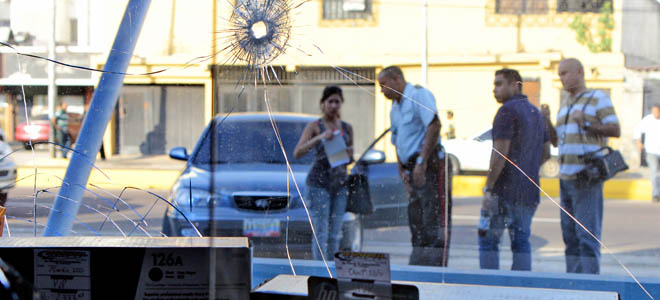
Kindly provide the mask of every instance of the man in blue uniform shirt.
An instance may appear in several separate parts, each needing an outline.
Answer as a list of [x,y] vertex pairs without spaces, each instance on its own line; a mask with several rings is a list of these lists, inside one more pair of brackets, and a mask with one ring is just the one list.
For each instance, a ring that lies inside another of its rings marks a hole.
[[411,230],[413,251],[410,258],[410,265],[424,265],[447,266],[451,224],[451,177],[447,175],[450,166],[446,165],[439,138],[440,126],[434,97],[430,91],[420,86],[415,86],[406,82],[400,67],[390,66],[379,72],[378,79],[382,93],[393,102],[390,114],[391,121],[392,141],[396,148],[399,172],[410,198],[408,209],[409,225]]
[[497,101],[502,104],[494,119],[492,133],[493,147],[482,206],[483,213],[490,218],[490,225],[480,230],[479,239],[479,249],[480,267],[484,269],[499,269],[499,244],[504,228],[508,229],[511,240],[511,249],[513,256],[512,270],[531,270],[531,246],[529,242],[532,218],[540,200],[539,190],[534,184],[539,182],[539,170],[542,163],[550,157],[549,148],[549,136],[545,128],[545,120],[540,111],[530,103],[525,95],[521,94],[522,84],[521,76],[516,70],[508,69],[496,70],[493,93]]

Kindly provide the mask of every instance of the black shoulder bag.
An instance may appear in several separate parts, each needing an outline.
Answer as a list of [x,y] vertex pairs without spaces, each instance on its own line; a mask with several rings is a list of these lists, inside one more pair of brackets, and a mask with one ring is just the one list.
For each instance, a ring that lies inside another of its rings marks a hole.
[[[346,211],[358,214],[362,214],[366,215],[374,212],[374,207],[370,196],[368,176],[366,174],[366,164],[362,161],[367,151],[365,151],[355,164],[355,166],[348,177],[347,188],[348,191]],[[391,130],[387,129],[366,148],[371,149],[382,137]]]
[[368,177],[363,174],[350,174],[348,177],[348,193],[346,211],[358,214],[369,214],[373,213],[373,205],[370,197]]
[[[578,157],[582,158],[585,162],[585,169],[577,173],[577,179],[591,183],[595,183],[607,180],[613,177],[619,172],[629,169],[621,154],[618,150],[614,150],[609,147],[603,147],[598,150]],[[595,155],[605,150],[608,152],[602,156]]]

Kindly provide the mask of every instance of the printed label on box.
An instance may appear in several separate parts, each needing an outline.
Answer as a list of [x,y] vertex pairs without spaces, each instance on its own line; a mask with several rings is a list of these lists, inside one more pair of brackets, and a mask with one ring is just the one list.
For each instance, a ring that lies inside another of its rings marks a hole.
[[86,300],[91,299],[90,260],[90,252],[82,250],[52,249],[34,249],[34,279],[35,287],[45,299],[67,299]]
[[337,277],[345,279],[353,279],[368,280],[386,282],[390,282],[390,263],[388,254],[380,253],[345,252],[344,252],[340,252],[334,255]]
[[[209,260],[210,251],[206,248],[159,249],[151,248],[145,250],[139,282],[135,300],[156,300],[209,299],[209,269],[215,266]],[[222,268],[216,268],[216,299],[249,299],[250,281],[250,263],[248,251],[235,251],[231,249],[225,249],[216,252],[216,264],[223,266]]]

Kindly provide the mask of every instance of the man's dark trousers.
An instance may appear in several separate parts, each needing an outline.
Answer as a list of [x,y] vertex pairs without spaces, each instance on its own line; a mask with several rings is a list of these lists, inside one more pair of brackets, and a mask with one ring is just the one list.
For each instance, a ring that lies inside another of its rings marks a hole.
[[[452,206],[451,187],[451,165],[444,159],[439,159],[434,152],[428,162],[426,173],[426,183],[422,186],[415,186],[413,178],[411,178],[412,191],[409,195],[410,201],[408,208],[409,225],[411,230],[413,250],[411,254],[409,264],[416,265],[447,266],[449,254],[449,247],[451,232],[451,210]],[[414,155],[406,166],[411,175],[416,157]]]

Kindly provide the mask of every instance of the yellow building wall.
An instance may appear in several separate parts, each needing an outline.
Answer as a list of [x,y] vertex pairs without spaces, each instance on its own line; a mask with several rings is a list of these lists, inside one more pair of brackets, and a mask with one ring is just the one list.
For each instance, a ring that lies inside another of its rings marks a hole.
[[[295,19],[291,45],[304,50],[311,55],[301,55],[296,51],[277,60],[275,64],[290,65],[382,65],[419,63],[421,55],[422,36],[421,29],[422,4],[417,1],[374,1],[374,21],[353,24],[349,21],[334,22],[321,20],[321,1],[312,1],[304,4],[294,11]],[[529,22],[523,22],[523,27],[519,29],[510,21],[518,18],[514,15],[495,15],[492,1],[464,0],[466,1],[431,1],[428,10],[429,63],[444,61],[446,57],[509,54],[518,52],[518,39],[526,53],[544,53],[553,52],[570,53],[577,56],[590,55],[589,50],[578,44],[575,39],[575,32],[567,26],[575,15],[552,13],[554,9],[550,8],[547,16],[532,15],[521,17]],[[618,51],[617,37],[613,37],[614,52]],[[219,11],[219,17],[228,16],[227,12]],[[548,0],[549,5],[554,5],[555,1]],[[620,30],[617,23],[615,31]]]
[[[554,12],[556,1],[548,0],[549,9],[547,15],[522,15],[519,29],[516,21],[519,16],[494,14],[494,0],[448,0],[444,1],[431,1],[428,8],[428,40],[429,64],[445,64],[449,62],[473,64],[476,56],[489,61],[498,56],[524,53],[528,59],[553,53],[584,58],[594,55],[575,41],[575,32],[567,26],[576,14]],[[373,19],[365,21],[322,21],[322,0],[306,2],[291,11],[292,31],[287,53],[275,60],[272,64],[288,66],[323,65],[346,66],[383,66],[393,64],[407,65],[420,63],[422,42],[421,23],[422,3],[415,1],[389,1],[373,0]],[[152,1],[134,55],[134,61],[139,62],[164,60],[180,64],[198,58],[211,55],[214,48],[219,50],[227,46],[231,35],[229,21],[232,12],[231,1],[216,1],[217,11],[215,19],[218,28],[213,28],[214,15],[212,11],[214,0],[189,2],[178,0]],[[103,4],[108,25],[103,28],[109,46],[114,38],[127,1],[121,0]],[[615,28],[613,32],[613,52],[617,53],[620,49],[620,12],[615,8]],[[219,63],[225,62],[228,56],[219,52],[214,59]],[[199,60],[193,64],[205,65],[211,62]],[[293,4],[299,4],[302,0],[289,0]],[[206,76],[204,67],[199,76]],[[620,1],[614,1],[616,7],[620,7]],[[593,18],[593,13],[584,15]],[[165,73],[156,76],[169,76]]]
[[[641,104],[634,103],[633,108],[625,107],[623,82],[624,58],[620,51],[621,37],[621,0],[614,0],[615,28],[612,33],[613,53],[594,54],[577,42],[575,32],[567,26],[576,14],[556,13],[556,1],[548,0],[548,13],[543,15],[507,15],[495,14],[495,0],[445,0],[428,2],[428,87],[436,97],[441,120],[445,120],[444,110],[454,110],[458,137],[470,137],[478,131],[489,127],[499,106],[491,95],[495,69],[506,67],[518,69],[524,78],[537,78],[540,83],[540,103],[549,103],[553,116],[558,110],[561,84],[556,73],[558,62],[564,57],[577,57],[584,63],[588,87],[609,89],[616,109],[625,113]],[[378,69],[393,64],[402,66],[407,79],[413,83],[421,83],[422,1],[405,1],[373,0],[373,16],[366,20],[327,21],[322,19],[322,0],[304,2],[291,12],[292,30],[287,52],[276,59],[272,64],[286,67],[289,72],[299,66],[370,66]],[[229,20],[232,12],[231,1],[216,1],[217,11],[213,14],[214,0],[189,2],[178,0],[152,1],[129,72],[138,74],[166,68],[165,72],[149,76],[126,76],[126,83],[186,83],[205,84],[206,109],[211,108],[210,73],[207,66],[214,61],[221,65],[230,59],[226,52],[213,53],[226,47],[231,40]],[[390,101],[384,98],[376,84],[375,93],[375,135],[389,126]],[[107,1],[107,18],[112,25],[105,32],[113,39],[127,1]],[[619,114],[625,128],[636,122],[634,114]],[[209,59],[195,61],[189,65],[185,63],[201,56]],[[584,14],[585,18],[595,20],[595,14]],[[304,1],[291,0],[293,6]],[[98,61],[102,64],[106,59],[100,55]]]
[[[152,58],[165,57],[176,58],[179,63],[188,61],[199,56],[210,55],[212,39],[212,6],[213,0],[197,0],[193,2],[180,0],[159,0],[151,1],[145,19],[133,56],[136,61]],[[111,1],[93,1],[93,9],[98,12],[104,22],[91,22],[95,24],[102,23],[92,29],[92,33],[96,36],[102,37],[103,43],[101,50],[104,54],[96,60],[104,61],[113,42],[126,8],[128,0],[115,0]]]

